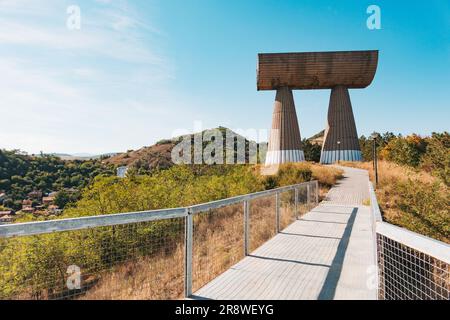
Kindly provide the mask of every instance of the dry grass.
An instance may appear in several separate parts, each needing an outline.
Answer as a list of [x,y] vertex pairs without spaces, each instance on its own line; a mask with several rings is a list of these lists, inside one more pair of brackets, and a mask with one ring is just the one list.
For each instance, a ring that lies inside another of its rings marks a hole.
[[184,280],[184,247],[180,244],[174,252],[169,255],[161,254],[151,257],[144,257],[137,260],[124,263],[114,269],[102,275],[96,284],[83,295],[79,299],[88,300],[150,300],[179,299],[183,297]]
[[311,164],[312,175],[313,179],[319,181],[319,201],[322,201],[326,196],[326,195],[333,185],[335,185],[337,181],[343,177],[343,171],[337,168],[322,165],[313,163],[315,164]]
[[[379,179],[380,185],[387,184],[393,181],[398,181],[405,180],[409,178],[412,179],[417,180],[423,183],[431,183],[440,182],[440,180],[425,171],[415,170],[411,168],[404,166],[398,165],[394,163],[386,161],[378,161],[378,167]],[[372,162],[339,162],[340,165],[359,168],[363,169],[368,170],[371,180],[374,181],[374,173],[373,166]]]
[[241,203],[197,215],[194,220],[193,262],[193,291],[196,291],[225,271],[244,257],[243,222],[243,204]]
[[256,249],[276,234],[276,227],[275,220],[276,222],[275,205],[275,196],[270,196],[252,200],[250,203],[250,211],[249,215],[250,225],[250,233],[249,237],[250,243],[250,251],[254,251]]
[[314,180],[318,180],[320,184],[330,187],[336,184],[337,180],[341,179],[343,175],[343,171],[337,168],[315,164],[311,164],[310,167],[312,171],[312,176]]
[[[385,161],[380,161],[378,165],[379,184],[376,192],[378,201],[385,221],[404,227],[411,230],[437,239],[445,242],[450,243],[450,215],[448,210],[449,206],[449,188],[437,178],[426,172],[416,170]],[[342,165],[364,169],[369,171],[371,180],[374,181],[374,172],[372,163],[368,162],[343,162]]]

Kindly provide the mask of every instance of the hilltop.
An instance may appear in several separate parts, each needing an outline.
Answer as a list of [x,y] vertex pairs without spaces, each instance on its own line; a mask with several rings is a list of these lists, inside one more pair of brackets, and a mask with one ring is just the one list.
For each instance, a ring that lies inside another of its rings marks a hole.
[[[158,141],[155,145],[143,147],[137,150],[130,150],[124,153],[121,153],[104,160],[103,163],[118,166],[127,166],[137,169],[141,169],[150,171],[156,169],[166,169],[174,165],[171,155],[173,148],[184,139],[187,137],[193,141],[195,135],[193,134],[176,137],[171,139],[166,139]],[[225,142],[225,134],[227,131],[236,136],[238,140],[243,139],[245,142],[246,162],[248,162],[249,155],[248,153],[250,144],[256,144],[259,152],[261,152],[266,149],[267,143],[262,143],[258,144],[255,142],[247,139],[231,130],[224,127],[215,128],[206,130],[201,132],[203,136],[211,134],[213,130],[219,130],[224,138]],[[223,154],[226,155],[227,149],[224,141],[223,148]],[[208,142],[203,142],[203,150],[208,144]],[[235,155],[237,147],[235,143],[234,150]]]

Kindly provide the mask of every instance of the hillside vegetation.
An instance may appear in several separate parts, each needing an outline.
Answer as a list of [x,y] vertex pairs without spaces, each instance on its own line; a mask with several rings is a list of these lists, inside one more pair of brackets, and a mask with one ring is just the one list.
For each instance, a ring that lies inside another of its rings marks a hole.
[[[167,220],[110,227],[5,240],[0,240],[0,298],[32,298],[39,299],[77,297],[92,299],[119,298],[132,299],[156,299],[179,298],[183,292],[183,245],[184,219]],[[289,184],[298,183],[317,178],[327,187],[342,175],[342,171],[310,164],[284,165],[277,176],[265,177],[260,175],[258,166],[243,165],[221,166],[174,166],[165,170],[159,170],[147,175],[131,175],[123,179],[99,176],[83,191],[82,198],[73,207],[66,210],[61,218],[107,214],[183,206],[225,198]],[[194,241],[194,263],[197,267],[215,263],[206,271],[194,270],[196,287],[202,285],[228,268],[242,256],[242,205],[236,205],[198,215],[194,219],[196,233]],[[274,197],[265,197],[251,202],[251,238],[252,248],[267,240],[274,233]],[[68,275],[65,270],[71,265],[79,266],[82,271],[82,289],[68,290],[66,284]],[[293,220],[293,192],[285,194],[282,199],[283,224]],[[38,220],[33,216],[24,216],[22,221]]]
[[[378,201],[384,220],[390,223],[406,228],[410,230],[445,242],[450,243],[450,193],[449,187],[437,178],[424,171],[419,171],[387,161],[379,161],[379,184],[376,192]],[[373,181],[374,173],[372,163],[367,162],[365,163],[342,163],[345,165],[362,168],[368,170]]]
[[[396,136],[391,133],[379,135],[377,151],[379,156],[379,184],[376,193],[383,216],[386,221],[413,231],[445,242],[450,243],[450,194],[449,190],[450,176],[450,137],[448,132],[434,133],[429,137],[421,137],[417,135],[403,136]],[[372,141],[362,137],[360,141],[363,154],[365,160],[372,160]],[[355,163],[343,161],[343,165],[362,168],[370,171],[372,182],[374,179],[374,172],[372,162]]]
[[[405,136],[400,135],[396,136],[389,132],[382,135],[378,134],[378,140],[377,151],[380,159],[388,161],[411,168],[415,170],[422,170],[436,177],[448,186],[450,186],[450,136],[448,132],[438,133],[434,133],[429,137],[422,137],[416,134]],[[360,142],[364,160],[369,161],[373,160],[372,146],[373,142],[362,135]]]
[[3,190],[7,194],[2,206],[18,210],[22,207],[22,200],[27,199],[30,192],[35,191],[39,191],[46,193],[57,191],[67,188],[73,188],[81,191],[81,189],[88,185],[94,177],[100,174],[111,175],[114,171],[112,166],[104,165],[98,160],[83,161],[79,160],[71,161],[64,161],[57,157],[48,155],[32,156],[23,153],[17,150],[9,151],[0,149],[0,191]]

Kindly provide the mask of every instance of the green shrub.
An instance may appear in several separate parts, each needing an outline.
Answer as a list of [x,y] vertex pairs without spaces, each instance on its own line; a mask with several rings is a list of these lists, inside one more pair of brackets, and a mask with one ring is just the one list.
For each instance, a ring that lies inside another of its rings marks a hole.
[[450,217],[448,210],[450,203],[450,198],[448,192],[443,191],[438,183],[426,183],[415,180],[409,179],[405,181],[398,181],[391,188],[396,194],[400,195],[397,199],[396,205],[401,210],[402,214],[393,219],[391,222],[402,226],[412,231],[443,241],[449,242],[450,238]]
[[441,133],[433,133],[431,137],[427,139],[427,144],[426,153],[422,156],[421,163],[421,168],[426,171],[442,179],[442,180],[448,187],[450,184],[450,136],[448,132]]
[[412,135],[404,138],[400,137],[395,138],[388,143],[381,153],[382,158],[384,158],[395,163],[402,165],[407,165],[415,168],[419,166],[421,160],[421,156],[425,153],[426,147],[426,141],[422,138],[416,135]]

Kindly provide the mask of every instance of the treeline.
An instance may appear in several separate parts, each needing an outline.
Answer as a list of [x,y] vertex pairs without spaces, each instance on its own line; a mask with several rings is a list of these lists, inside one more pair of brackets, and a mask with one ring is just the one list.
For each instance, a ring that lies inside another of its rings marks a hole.
[[114,174],[114,167],[103,165],[100,160],[94,160],[84,161],[80,160],[68,161],[63,161],[58,157],[49,155],[31,156],[17,150],[8,151],[0,149],[0,190],[6,192],[6,198],[3,202],[3,206],[16,210],[20,209],[22,200],[27,198],[29,193],[33,191],[40,191],[46,193],[62,190],[66,188],[71,188],[80,190],[91,182],[93,178],[100,174],[104,174],[109,175]]
[[[388,132],[383,134],[376,133],[378,137],[377,140],[377,152],[380,159],[407,166],[411,168],[423,170],[439,178],[448,186],[450,185],[450,136],[448,132],[438,133],[433,133],[428,137],[422,137],[415,134],[407,136],[398,135]],[[373,161],[373,141],[363,136],[359,139],[364,161]]]

